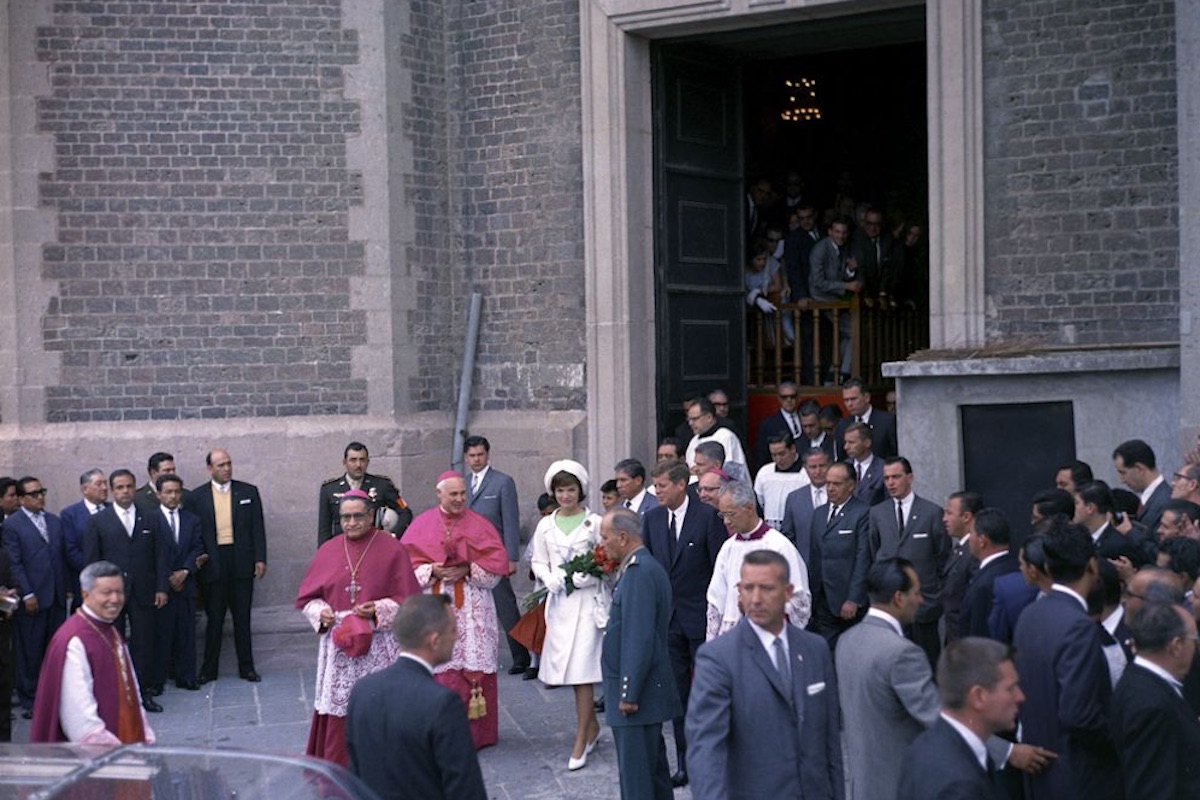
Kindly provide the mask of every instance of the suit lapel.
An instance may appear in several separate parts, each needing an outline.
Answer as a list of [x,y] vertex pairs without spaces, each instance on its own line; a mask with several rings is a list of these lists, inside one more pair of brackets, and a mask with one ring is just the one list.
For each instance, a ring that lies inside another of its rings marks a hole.
[[[793,704],[796,711],[798,722],[803,724],[807,689],[810,684],[809,666],[804,659],[798,629],[794,629],[785,622],[785,628],[788,632],[788,642],[793,694]],[[826,691],[830,690],[826,686]]]
[[[785,685],[781,675],[768,655],[757,635],[748,622],[742,621],[741,626],[742,645],[751,649],[751,658],[764,673],[771,685],[791,707],[795,704],[792,688]],[[796,676],[793,671],[793,683]]]

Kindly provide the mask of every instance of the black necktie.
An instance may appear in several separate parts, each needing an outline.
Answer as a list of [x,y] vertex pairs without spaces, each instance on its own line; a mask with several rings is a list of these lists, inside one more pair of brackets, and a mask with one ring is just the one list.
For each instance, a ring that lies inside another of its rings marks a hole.
[[898,528],[898,532],[903,532],[905,526],[903,508],[901,500],[896,500],[896,509]]
[[828,522],[832,522],[836,518],[838,511],[838,505],[831,505],[830,513]]
[[677,544],[677,529],[676,516],[674,511],[669,511],[669,557],[673,562]]

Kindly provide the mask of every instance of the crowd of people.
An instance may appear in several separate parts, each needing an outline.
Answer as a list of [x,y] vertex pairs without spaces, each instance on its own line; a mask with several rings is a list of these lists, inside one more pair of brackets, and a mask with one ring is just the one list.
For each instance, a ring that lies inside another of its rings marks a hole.
[[[972,491],[956,491],[940,503],[917,495],[913,466],[900,452],[895,413],[875,406],[861,380],[847,379],[837,419],[785,382],[778,387],[779,409],[760,424],[752,451],[727,416],[729,398],[717,390],[686,403],[687,436],[663,437],[653,466],[623,458],[601,485],[602,515],[588,506],[593,484],[583,464],[561,459],[545,469],[538,521],[523,555],[515,481],[491,465],[491,445],[483,436],[465,439],[462,471],[446,471],[436,481],[437,505],[414,517],[390,479],[370,474],[367,447],[355,441],[344,450],[345,473],[321,486],[317,551],[295,602],[317,636],[316,692],[307,754],[347,766],[384,798],[486,798],[476,752],[498,741],[500,646],[504,634],[515,675],[573,689],[576,727],[565,769],[584,769],[607,724],[617,754],[622,798],[666,798],[687,784],[695,797],[768,796],[819,798],[1191,798],[1200,796],[1200,768],[1188,756],[1200,742],[1200,675],[1193,598],[1200,572],[1200,459],[1192,455],[1169,477],[1159,472],[1154,450],[1136,438],[1115,446],[1112,469],[1128,490],[1113,489],[1079,460],[1064,465],[1031,500],[1031,536]],[[32,741],[154,742],[151,718],[166,679],[187,690],[216,679],[224,617],[232,608],[240,677],[257,682],[248,632],[253,581],[267,570],[261,501],[253,486],[232,480],[232,458],[219,448],[206,457],[211,480],[185,493],[169,453],[155,453],[143,488],[128,470],[81,475],[81,500],[58,516],[45,512],[45,491],[35,477],[0,480],[5,509],[0,584],[11,607],[18,703],[33,718]],[[510,581],[524,560],[538,588],[521,611]],[[194,649],[197,588],[209,620],[199,674]],[[674,759],[667,754],[663,724],[673,724]]]
[[[776,327],[774,318],[780,304],[794,304],[807,311],[814,302],[840,301],[856,294],[865,306],[881,308],[916,307],[928,293],[928,273],[923,252],[923,226],[896,209],[886,216],[880,205],[855,200],[848,175],[831,204],[814,203],[799,172],[791,172],[781,182],[786,188],[781,192],[769,177],[752,181],[745,199],[745,228],[748,250],[744,275],[746,304],[756,314],[765,315],[768,343],[773,346]],[[851,316],[845,313],[838,318],[841,374],[814,375],[813,348],[813,319],[807,315],[800,317],[801,354],[800,377],[804,385],[850,377]],[[821,364],[832,365],[833,315],[828,311],[821,312]],[[790,347],[798,334],[791,314],[783,314],[779,321],[784,345]]]
[[[0,590],[9,614],[0,625],[0,672],[6,685],[0,688],[0,719],[5,739],[11,737],[10,710],[14,695],[22,717],[33,720],[33,740],[108,743],[153,740],[147,713],[163,712],[158,699],[170,679],[181,689],[194,691],[216,678],[226,617],[232,614],[239,675],[244,681],[261,681],[253,660],[250,630],[254,580],[266,575],[266,540],[261,499],[255,486],[233,479],[232,459],[227,451],[214,448],[205,458],[211,480],[187,492],[170,453],[157,452],[148,459],[148,481],[139,488],[132,470],[86,470],[80,477],[81,498],[56,515],[46,511],[47,491],[37,477],[0,478],[0,507],[3,511]],[[201,592],[208,622],[201,668],[196,672],[196,601]]]

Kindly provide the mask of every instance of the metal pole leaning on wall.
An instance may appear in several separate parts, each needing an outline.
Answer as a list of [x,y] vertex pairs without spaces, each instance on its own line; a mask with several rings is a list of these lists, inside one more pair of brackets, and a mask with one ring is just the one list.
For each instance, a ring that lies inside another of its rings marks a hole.
[[474,291],[471,296],[468,324],[460,382],[453,448],[450,462],[453,469],[461,471],[463,466],[462,447],[465,440],[474,366],[481,312],[482,294]]

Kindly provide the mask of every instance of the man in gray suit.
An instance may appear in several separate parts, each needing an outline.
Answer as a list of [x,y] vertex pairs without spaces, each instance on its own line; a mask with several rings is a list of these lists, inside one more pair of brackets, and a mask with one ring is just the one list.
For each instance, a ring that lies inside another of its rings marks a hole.
[[[786,623],[785,610],[792,591],[787,560],[774,551],[758,550],[746,555],[740,572],[739,595],[747,615],[726,634],[705,644],[698,653],[686,723],[693,796],[707,800],[741,797],[804,798],[808,800],[842,800],[844,793],[836,678],[828,648],[820,638]],[[771,747],[762,746],[765,732],[771,736]]]
[[[509,576],[515,573],[520,556],[520,533],[518,499],[514,481],[510,476],[490,467],[490,442],[483,436],[470,436],[463,443],[464,464],[467,468],[468,508],[484,517],[492,523],[504,543],[508,561]],[[506,632],[513,628],[521,616],[509,577],[505,575],[493,589],[493,595],[501,628]],[[508,643],[513,662],[508,674],[514,675],[523,673],[530,669],[531,660],[528,650],[508,635]]]
[[826,483],[826,475],[832,459],[823,448],[814,447],[803,453],[804,467],[810,481],[809,486],[795,490],[786,498],[784,516],[780,532],[791,540],[806,563],[810,563],[810,533],[813,510],[827,502]]
[[936,665],[940,647],[938,622],[942,612],[941,599],[941,580],[952,546],[943,524],[943,509],[938,505],[915,495],[912,490],[913,477],[911,465],[905,457],[897,456],[884,460],[883,481],[890,499],[871,508],[869,529],[871,561],[900,556],[912,563],[919,577],[924,599],[913,620],[907,623],[906,634],[927,653],[931,668]]
[[[850,800],[895,800],[907,748],[915,738],[939,719],[940,701],[928,660],[922,650],[903,636],[901,627],[912,622],[923,602],[921,582],[912,563],[896,556],[875,562],[867,573],[867,591],[871,606],[864,620],[842,635],[835,655],[836,671],[843,721]],[[1008,765],[1031,773],[1044,769],[1054,754],[1040,748],[1022,744],[1013,745],[994,736],[985,743],[990,757],[997,766]]]
[[813,630],[824,637],[832,650],[841,635],[859,620],[867,605],[866,578],[870,563],[868,543],[868,521],[870,510],[865,503],[854,495],[855,480],[852,468],[845,461],[830,466],[827,476],[828,503],[817,508],[812,515],[812,559],[808,562],[813,593]]
[[[848,248],[846,244],[849,228],[849,220],[844,217],[838,217],[830,224],[827,237],[819,241],[812,249],[809,259],[809,288],[813,300],[818,302],[843,300],[851,293],[862,291],[864,283],[856,260],[848,257]],[[851,365],[851,314],[842,312],[839,316],[840,360],[840,372],[848,378]],[[833,316],[831,311],[821,311],[821,364],[831,365],[832,361],[829,345],[833,340],[832,330]]]

